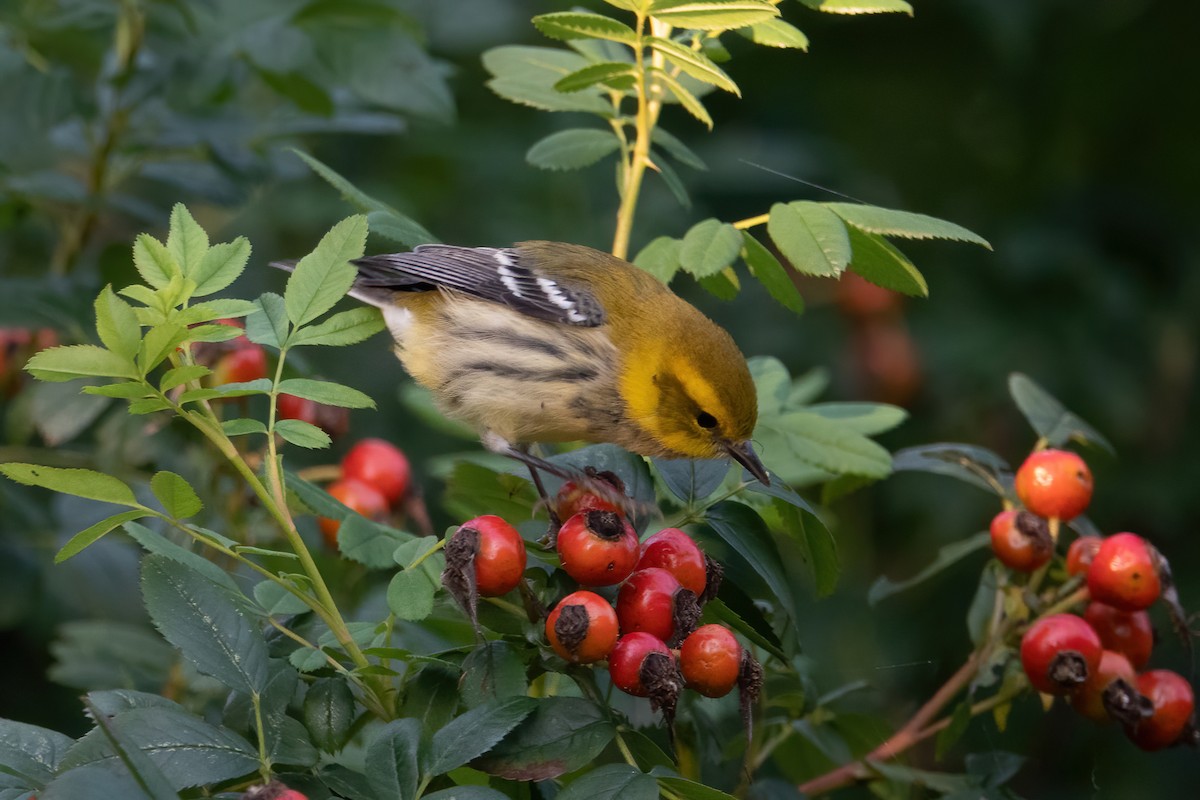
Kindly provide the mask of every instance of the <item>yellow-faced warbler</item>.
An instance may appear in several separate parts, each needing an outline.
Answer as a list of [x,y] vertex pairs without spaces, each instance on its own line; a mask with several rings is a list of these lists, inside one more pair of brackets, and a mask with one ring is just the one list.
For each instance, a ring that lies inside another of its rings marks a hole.
[[405,369],[433,395],[445,415],[465,421],[479,431],[484,447],[560,475],[563,471],[527,453],[527,445],[538,442],[584,441],[613,443],[635,453],[655,457],[734,458],[764,484],[769,476],[749,443],[757,417],[756,391],[744,358],[728,333],[652,276],[624,260],[584,246],[532,240],[505,249],[422,244],[411,252],[371,256],[353,261],[359,272],[350,295],[381,309]]

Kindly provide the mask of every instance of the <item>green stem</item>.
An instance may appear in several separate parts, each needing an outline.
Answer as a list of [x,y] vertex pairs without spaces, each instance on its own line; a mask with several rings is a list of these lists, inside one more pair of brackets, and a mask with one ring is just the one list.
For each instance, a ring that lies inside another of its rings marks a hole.
[[271,778],[271,762],[266,750],[266,746],[260,695],[258,692],[251,692],[251,698],[255,716],[255,724],[257,733],[260,765],[259,771],[264,783],[269,783]]

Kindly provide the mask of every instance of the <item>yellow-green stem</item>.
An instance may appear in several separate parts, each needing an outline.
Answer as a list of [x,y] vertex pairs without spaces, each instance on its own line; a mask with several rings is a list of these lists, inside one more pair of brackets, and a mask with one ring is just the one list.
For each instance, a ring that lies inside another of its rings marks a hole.
[[264,783],[269,783],[271,776],[271,762],[266,750],[266,746],[261,704],[261,695],[257,692],[251,692],[251,699],[255,715],[255,723],[258,741],[259,759],[259,771]]

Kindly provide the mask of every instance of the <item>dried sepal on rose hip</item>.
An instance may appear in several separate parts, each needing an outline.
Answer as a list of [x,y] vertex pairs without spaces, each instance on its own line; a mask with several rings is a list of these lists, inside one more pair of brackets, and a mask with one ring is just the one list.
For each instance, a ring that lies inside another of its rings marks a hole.
[[630,695],[649,698],[653,709],[661,711],[668,726],[672,725],[679,696],[684,684],[683,677],[674,655],[662,640],[648,633],[636,632],[621,636],[608,658],[610,677],[617,688]]
[[1137,675],[1134,667],[1123,654],[1106,649],[1102,653],[1097,669],[1090,674],[1085,682],[1071,696],[1070,703],[1077,712],[1097,722],[1103,722],[1112,719],[1128,724],[1135,724],[1151,713],[1150,703],[1136,689]]
[[504,595],[516,588],[523,578],[527,558],[524,541],[519,532],[502,518],[494,515],[483,515],[463,523],[447,540],[444,550],[446,565],[441,576],[442,584],[468,615],[476,627],[478,598]]
[[1071,614],[1056,614],[1039,619],[1031,625],[1022,638],[1020,646],[1020,657],[1025,672],[1032,686],[1040,692],[1055,695],[1067,694],[1079,688],[1098,667],[1103,649],[1098,634],[1081,618]]
[[1194,712],[1194,692],[1186,679],[1171,670],[1151,670],[1138,676],[1137,689],[1150,703],[1151,713],[1133,725],[1127,726],[1126,731],[1130,739],[1141,749],[1151,751],[1162,749],[1177,744],[1183,744],[1195,747],[1200,743],[1200,732],[1197,728]]
[[566,520],[558,532],[556,546],[564,571],[580,584],[586,586],[605,586],[620,583],[633,571],[638,555],[638,540],[636,532],[620,513],[613,511],[592,509],[580,512]]
[[1030,512],[1010,509],[999,513],[990,523],[990,534],[992,549],[998,560],[1009,568],[1019,572],[1032,572],[1047,563],[1054,554],[1054,543],[1045,519]]
[[603,598],[593,592],[582,590],[566,596],[555,606],[546,619],[545,627],[547,639],[556,653],[569,662],[583,664],[592,663],[605,659],[610,653],[618,640],[618,621],[612,606]]
[[662,640],[674,647],[694,630],[699,620],[701,612],[695,593],[683,587],[671,573],[662,568],[649,568],[635,571],[622,585],[618,593],[616,610],[622,633],[646,632]]
[[1081,457],[1070,451],[1048,449],[1033,452],[1018,469],[1014,480],[1015,490],[1022,503],[1029,511],[1046,518],[1056,518],[1065,522],[1077,516],[1087,508],[1093,492],[1093,479],[1089,469]]
[[1136,534],[1125,532],[1107,537],[1101,544],[1088,569],[1087,582],[1089,593],[1093,599],[1126,611],[1135,611],[1147,608],[1160,597],[1162,585],[1159,574],[1159,558],[1154,550],[1144,538]]

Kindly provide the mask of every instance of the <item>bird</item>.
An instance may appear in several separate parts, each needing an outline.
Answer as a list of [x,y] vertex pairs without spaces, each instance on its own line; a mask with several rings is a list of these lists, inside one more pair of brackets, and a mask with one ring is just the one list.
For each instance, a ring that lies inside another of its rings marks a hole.
[[[474,427],[486,449],[520,460],[529,467],[540,494],[546,497],[536,470],[568,478],[562,467],[532,454],[532,444],[579,441],[614,444],[645,457],[735,460],[762,484],[769,484],[769,474],[750,443],[757,417],[756,389],[744,356],[727,332],[649,273],[616,256],[586,246],[550,241],[524,241],[508,247],[472,247],[424,243],[407,252],[372,255],[350,261],[358,272],[349,295],[380,309],[402,365],[417,383],[429,390],[442,413]],[[290,262],[273,263],[287,270]]]

